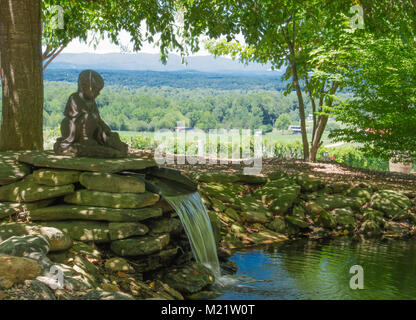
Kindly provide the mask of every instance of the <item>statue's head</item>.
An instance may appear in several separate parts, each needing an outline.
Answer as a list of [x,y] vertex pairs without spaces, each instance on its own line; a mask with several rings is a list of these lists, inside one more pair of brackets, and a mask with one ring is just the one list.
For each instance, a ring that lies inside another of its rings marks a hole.
[[104,81],[100,74],[97,72],[93,70],[84,70],[79,74],[78,83],[78,91],[83,93],[84,96],[89,99],[94,99],[97,97],[104,86]]

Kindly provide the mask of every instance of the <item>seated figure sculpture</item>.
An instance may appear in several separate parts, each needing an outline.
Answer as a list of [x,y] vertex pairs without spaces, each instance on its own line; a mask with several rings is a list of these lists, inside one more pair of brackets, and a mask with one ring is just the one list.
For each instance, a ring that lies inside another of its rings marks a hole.
[[54,148],[55,153],[59,155],[65,155],[83,157],[112,158],[119,158],[127,156],[128,150],[128,146],[120,140],[119,135],[111,130],[105,122],[101,118],[95,100],[104,86],[104,81],[100,74],[92,70],[85,70],[80,73],[78,80],[78,91],[74,93],[69,97],[64,113],[65,117],[61,124],[61,137],[57,139]]

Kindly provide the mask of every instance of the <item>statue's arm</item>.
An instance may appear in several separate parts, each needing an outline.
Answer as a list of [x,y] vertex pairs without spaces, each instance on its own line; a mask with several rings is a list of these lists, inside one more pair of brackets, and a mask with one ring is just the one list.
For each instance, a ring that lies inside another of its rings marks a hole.
[[103,131],[103,132],[108,134],[111,133],[111,129],[109,127],[102,119],[99,113],[98,108],[95,102],[94,105],[94,111],[93,111],[96,115],[99,121],[99,124]]
[[75,99],[73,95],[71,95],[68,100],[66,106],[64,113],[65,116],[69,118],[77,118],[83,114],[87,113],[86,112],[83,108],[79,106]]

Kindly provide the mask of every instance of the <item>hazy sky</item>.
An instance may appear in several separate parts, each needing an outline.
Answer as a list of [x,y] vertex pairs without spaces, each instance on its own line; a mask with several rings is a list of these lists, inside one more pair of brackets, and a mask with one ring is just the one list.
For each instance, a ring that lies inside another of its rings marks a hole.
[[[93,53],[112,53],[116,52],[118,53],[121,51],[119,46],[112,44],[110,40],[106,39],[100,42],[96,49],[92,46],[82,43],[77,40],[73,40],[63,51],[63,53],[86,53],[84,52]],[[130,37],[128,33],[124,31],[120,33],[119,38],[123,46],[128,46],[129,50],[131,50],[132,46],[130,43]],[[146,43],[143,43],[143,45],[141,52],[146,53],[158,53],[160,52],[158,47],[155,48],[153,44]],[[193,55],[209,55],[208,51],[202,48],[199,52]]]

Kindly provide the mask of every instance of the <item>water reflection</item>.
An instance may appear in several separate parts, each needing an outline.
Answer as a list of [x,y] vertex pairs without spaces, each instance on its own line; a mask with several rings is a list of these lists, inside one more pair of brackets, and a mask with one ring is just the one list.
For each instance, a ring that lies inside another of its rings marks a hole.
[[[394,240],[358,242],[347,239],[337,239],[330,241],[299,241],[279,246],[271,247],[264,251],[256,250],[236,253],[232,258],[239,266],[236,283],[223,289],[223,295],[218,299],[416,299],[416,239],[404,241]],[[349,285],[352,274],[349,273],[350,267],[357,264],[364,268],[364,290],[352,290]]]

